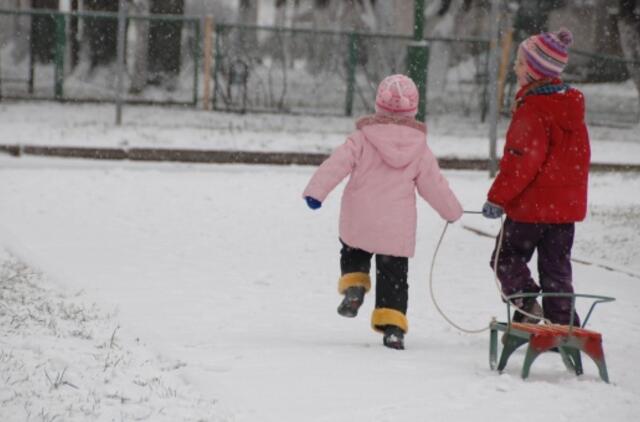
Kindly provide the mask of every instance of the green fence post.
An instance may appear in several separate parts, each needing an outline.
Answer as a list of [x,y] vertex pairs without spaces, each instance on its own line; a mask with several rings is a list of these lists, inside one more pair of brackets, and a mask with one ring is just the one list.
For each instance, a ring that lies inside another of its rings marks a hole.
[[419,94],[418,112],[415,119],[425,122],[427,100],[426,95],[427,73],[429,58],[429,47],[426,41],[414,41],[409,44],[408,49],[408,67],[407,71],[408,75],[416,84]]
[[63,100],[64,65],[65,47],[66,38],[65,29],[66,20],[65,15],[60,13],[55,15],[55,25],[56,29],[55,36],[56,41],[55,44],[54,69],[54,96],[56,100]]
[[352,116],[353,110],[353,104],[355,88],[355,76],[358,52],[358,35],[353,32],[349,34],[348,62],[347,69],[347,85],[345,105],[345,116]]
[[194,65],[193,100],[193,104],[195,108],[197,106],[198,96],[198,80],[200,60],[201,50],[201,36],[200,21],[201,20],[197,19],[193,21],[195,28],[194,27],[195,35],[195,39],[193,55],[194,57]]

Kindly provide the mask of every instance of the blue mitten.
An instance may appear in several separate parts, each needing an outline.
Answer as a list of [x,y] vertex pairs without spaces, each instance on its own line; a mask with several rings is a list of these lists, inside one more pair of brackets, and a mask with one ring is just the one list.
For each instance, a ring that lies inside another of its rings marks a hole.
[[310,209],[314,210],[320,208],[322,205],[321,201],[318,200],[310,196],[306,196],[305,199],[307,204]]
[[491,219],[495,219],[501,217],[504,211],[501,207],[488,201],[486,201],[482,209],[482,213],[484,217]]

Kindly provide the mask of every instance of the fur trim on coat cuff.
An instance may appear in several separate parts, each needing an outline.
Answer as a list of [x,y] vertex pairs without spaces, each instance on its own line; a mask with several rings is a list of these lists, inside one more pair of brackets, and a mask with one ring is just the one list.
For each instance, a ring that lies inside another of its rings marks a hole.
[[344,294],[348,287],[357,287],[359,286],[364,287],[367,293],[371,287],[371,283],[369,274],[361,272],[354,272],[345,274],[339,279],[339,283],[338,290],[340,294]]
[[384,331],[384,326],[389,325],[397,326],[406,333],[408,330],[408,321],[405,315],[401,312],[397,310],[389,308],[375,308],[372,314],[371,323],[372,327],[375,331],[382,332]]

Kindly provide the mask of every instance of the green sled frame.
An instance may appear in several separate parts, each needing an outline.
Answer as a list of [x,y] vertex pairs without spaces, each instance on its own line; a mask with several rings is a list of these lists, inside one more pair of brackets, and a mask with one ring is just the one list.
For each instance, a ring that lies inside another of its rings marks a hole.
[[[509,358],[515,350],[524,344],[528,345],[521,373],[521,378],[525,379],[529,376],[530,368],[535,359],[544,352],[551,351],[559,353],[567,369],[578,375],[583,374],[581,353],[586,354],[595,362],[602,380],[609,383],[609,379],[602,344],[602,334],[584,328],[597,304],[614,301],[615,298],[595,295],[567,293],[523,293],[511,295],[506,298],[507,322],[499,322],[493,319],[490,325],[490,345],[489,358],[490,368],[502,372],[506,366]],[[511,299],[540,296],[541,298],[548,297],[564,297],[571,298],[571,317],[569,325],[518,323],[511,320]],[[581,327],[575,327],[573,323],[575,312],[576,298],[590,299],[592,303]],[[503,348],[498,362],[498,331],[504,332],[502,339]]]

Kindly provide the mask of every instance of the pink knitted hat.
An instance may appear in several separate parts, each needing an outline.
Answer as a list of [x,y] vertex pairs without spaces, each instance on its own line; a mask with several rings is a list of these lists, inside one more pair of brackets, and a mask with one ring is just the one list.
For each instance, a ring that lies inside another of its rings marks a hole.
[[419,99],[419,94],[415,83],[407,76],[400,74],[396,74],[387,77],[379,84],[376,97],[375,109],[377,114],[393,114],[411,117],[415,116],[417,112]]
[[527,69],[527,77],[531,82],[537,80],[548,78],[558,78],[568,63],[568,49],[573,40],[573,35],[568,29],[563,28],[556,32],[544,32],[530,37],[523,41],[520,46]]

